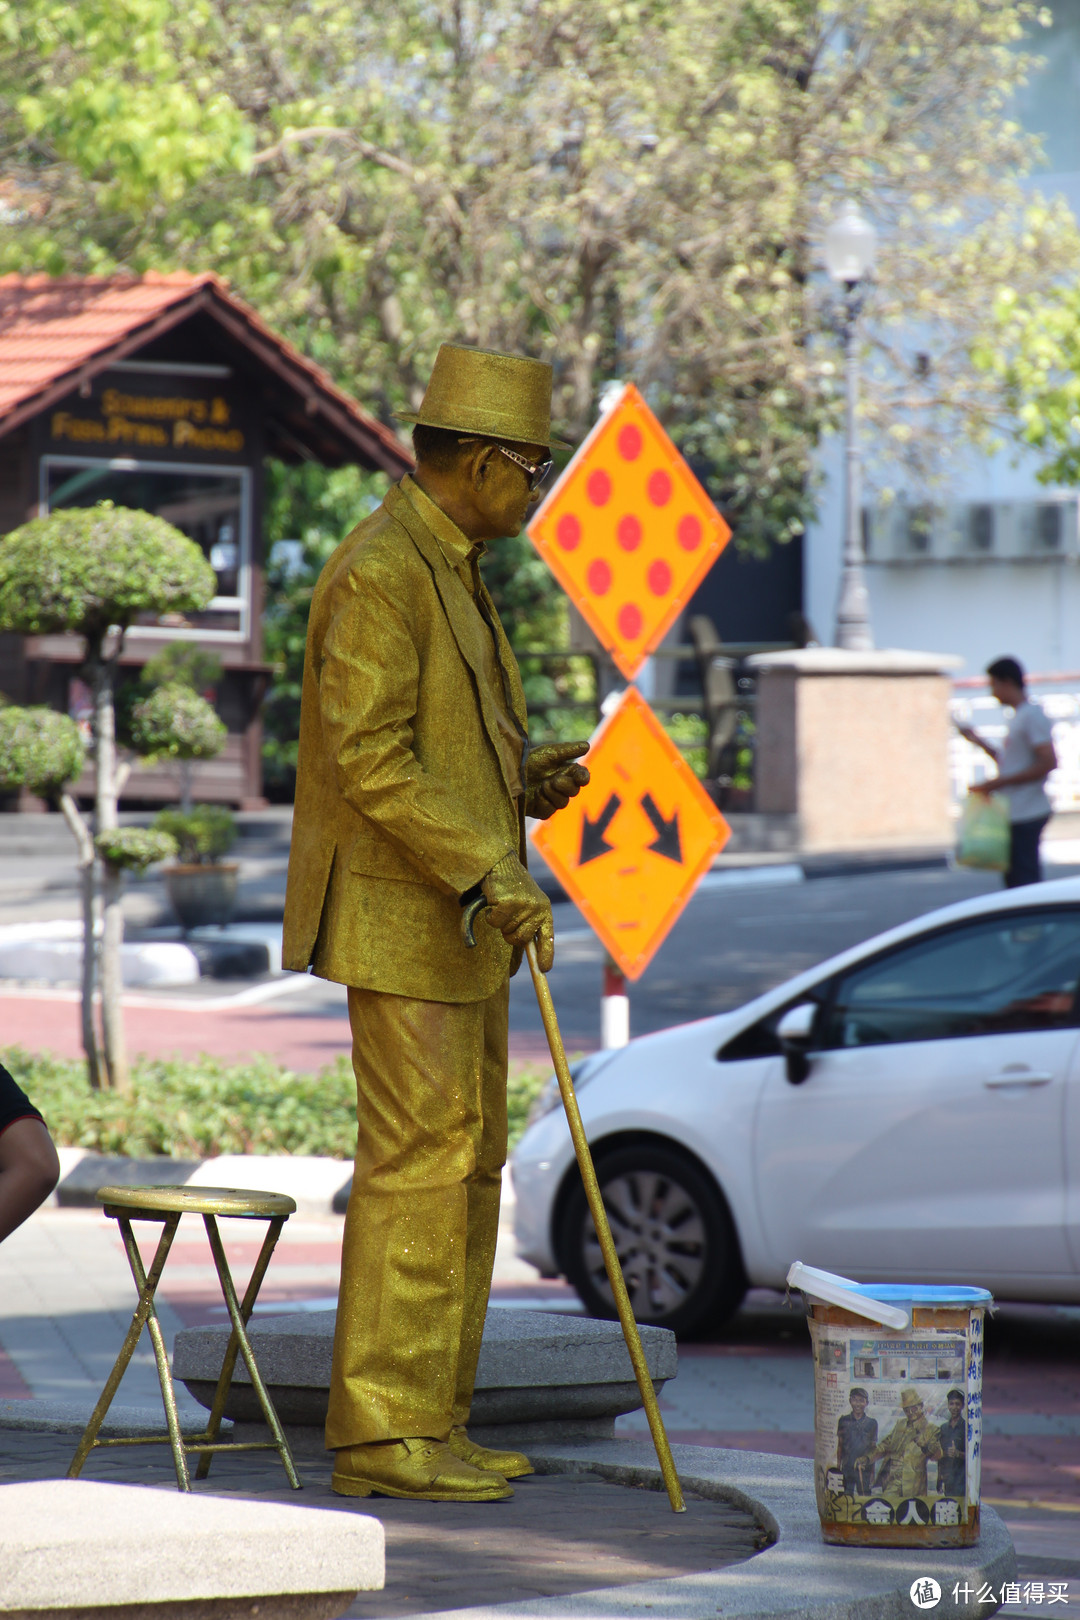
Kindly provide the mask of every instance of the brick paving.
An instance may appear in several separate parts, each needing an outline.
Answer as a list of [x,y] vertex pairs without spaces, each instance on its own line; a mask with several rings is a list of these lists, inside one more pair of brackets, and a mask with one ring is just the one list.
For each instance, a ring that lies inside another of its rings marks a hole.
[[[688,1494],[686,1514],[672,1515],[663,1493],[625,1488],[590,1477],[536,1476],[517,1481],[514,1498],[504,1502],[462,1505],[337,1497],[329,1490],[330,1460],[298,1458],[304,1490],[289,1491],[276,1458],[223,1456],[215,1460],[210,1478],[193,1486],[198,1493],[278,1501],[309,1508],[359,1512],[382,1520],[387,1538],[387,1582],[383,1592],[361,1594],[346,1613],[353,1620],[383,1620],[482,1603],[517,1602],[719,1569],[749,1558],[767,1543],[767,1536],[743,1510]],[[75,1445],[75,1436],[0,1430],[0,1483],[55,1478],[64,1476]],[[111,1448],[91,1453],[82,1478],[176,1489],[171,1458],[167,1447],[142,1446],[129,1450]]]

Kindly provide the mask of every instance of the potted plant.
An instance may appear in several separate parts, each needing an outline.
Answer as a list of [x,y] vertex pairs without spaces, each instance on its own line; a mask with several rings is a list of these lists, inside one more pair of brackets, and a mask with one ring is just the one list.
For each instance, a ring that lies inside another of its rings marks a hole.
[[200,804],[189,809],[169,808],[159,811],[152,823],[153,829],[174,839],[177,847],[177,861],[164,869],[167,892],[185,933],[197,927],[223,926],[228,922],[235,903],[238,879],[238,864],[223,862],[237,835],[235,818],[230,810],[222,806]]

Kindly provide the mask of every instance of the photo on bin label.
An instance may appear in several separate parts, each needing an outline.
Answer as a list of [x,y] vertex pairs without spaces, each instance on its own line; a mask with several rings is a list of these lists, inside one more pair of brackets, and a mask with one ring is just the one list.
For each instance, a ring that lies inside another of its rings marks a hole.
[[978,1508],[981,1439],[981,1313],[978,1317],[978,1331],[915,1328],[902,1335],[878,1328],[856,1329],[814,1323],[816,1430],[815,1454],[818,1503],[823,1523],[924,1528],[929,1533],[967,1523],[969,1507]]

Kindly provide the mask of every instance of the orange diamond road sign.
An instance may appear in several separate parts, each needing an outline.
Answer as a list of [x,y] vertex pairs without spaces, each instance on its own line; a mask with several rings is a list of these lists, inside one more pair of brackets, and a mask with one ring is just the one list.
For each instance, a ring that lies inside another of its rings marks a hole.
[[527,531],[536,548],[622,672],[630,680],[661,640],[729,539],[731,530],[636,388],[630,384],[617,404],[602,416],[530,523]]
[[677,919],[711,861],[729,838],[731,829],[635,687],[629,687],[597,735],[586,758],[592,780],[567,807],[542,824],[532,836],[535,845],[627,977],[637,980]]

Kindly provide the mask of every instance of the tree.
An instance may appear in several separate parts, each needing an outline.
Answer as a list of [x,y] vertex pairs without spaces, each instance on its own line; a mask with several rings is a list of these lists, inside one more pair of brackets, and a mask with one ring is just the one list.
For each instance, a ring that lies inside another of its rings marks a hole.
[[815,245],[840,196],[857,195],[882,226],[881,266],[869,326],[879,359],[868,378],[866,410],[896,454],[917,460],[959,432],[984,433],[1002,405],[998,379],[970,362],[1000,282],[1027,296],[1076,260],[1077,232],[1067,208],[1024,196],[1018,178],[1038,156],[1009,113],[1041,15],[1027,0],[867,0],[839,9],[808,0],[622,0],[615,6],[568,0],[267,0],[256,9],[221,0],[172,9],[162,0],[78,0],[59,14],[52,0],[0,0],[0,104],[9,220],[3,262],[75,270],[196,264],[220,269],[278,325],[384,415],[417,398],[442,338],[549,355],[557,366],[557,416],[571,439],[584,434],[602,381],[633,376],[698,463],[734,521],[738,543],[759,549],[798,532],[813,501],[808,476],[815,443],[838,413],[838,345],[824,323]]
[[227,729],[208,701],[183,682],[173,681],[156,689],[134,706],[131,723],[131,737],[137,752],[148,761],[176,760],[180,765],[182,809],[188,813],[192,807],[192,766],[195,761],[215,758],[223,751],[227,737]]
[[12,706],[0,710],[0,780],[5,788],[24,788],[45,798],[56,798],[77,845],[83,932],[82,995],[82,1039],[91,1085],[98,1089],[101,1080],[98,1045],[93,1018],[95,935],[95,852],[92,833],[68,787],[84,770],[85,744],[78,726],[70,717],[43,707],[24,708]]
[[[139,616],[201,610],[213,598],[216,576],[197,545],[161,518],[104,502],[94,507],[63,509],[28,523],[0,539],[0,628],[25,634],[72,633],[84,641],[86,675],[93,694],[92,752],[95,780],[95,833],[98,840],[118,829],[117,805],[122,783],[117,760],[115,714],[116,669],[126,630]],[[120,900],[123,840],[109,846],[118,852],[98,863],[99,849],[88,862],[82,836],[76,832],[84,874],[84,1001],[83,1032],[91,1078],[125,1090],[128,1083],[121,1010],[123,921]],[[100,965],[104,1065],[99,1067],[87,1003],[92,1005],[95,878],[99,876],[102,901]]]
[[976,348],[976,362],[1004,385],[1014,424],[1014,437],[1022,443],[1045,453],[1048,458],[1036,476],[1045,484],[1080,485],[1080,284],[1072,282],[1048,289],[1042,297],[1021,298],[1012,286],[1002,285],[995,301],[996,333]]

